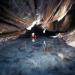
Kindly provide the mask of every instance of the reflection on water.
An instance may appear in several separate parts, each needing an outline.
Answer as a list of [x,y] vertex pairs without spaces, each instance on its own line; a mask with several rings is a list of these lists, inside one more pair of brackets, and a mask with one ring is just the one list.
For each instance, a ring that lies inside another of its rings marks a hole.
[[14,41],[11,41],[0,43],[0,75],[75,75],[75,48],[71,47],[67,45],[66,44],[62,39],[56,38],[50,38],[42,37],[37,39],[33,42],[31,38],[24,38],[18,39]]

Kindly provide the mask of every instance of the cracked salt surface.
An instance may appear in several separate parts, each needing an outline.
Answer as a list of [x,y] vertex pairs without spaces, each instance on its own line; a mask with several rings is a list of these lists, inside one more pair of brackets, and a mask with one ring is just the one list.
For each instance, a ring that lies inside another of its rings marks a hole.
[[14,41],[9,41],[4,43],[0,43],[0,75],[75,75],[75,48],[72,47],[67,45],[62,39],[56,38],[50,38],[42,37],[40,38],[39,38],[33,42],[32,43],[32,39],[28,38],[18,39]]

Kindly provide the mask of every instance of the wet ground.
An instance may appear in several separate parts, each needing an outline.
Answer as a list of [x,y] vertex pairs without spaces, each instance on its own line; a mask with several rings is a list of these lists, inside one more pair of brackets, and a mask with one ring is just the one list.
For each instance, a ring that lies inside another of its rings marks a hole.
[[62,39],[56,38],[52,38],[42,37],[35,40],[35,41],[30,38],[24,38],[18,39],[14,41],[12,41],[4,42],[0,43],[0,75],[75,75],[75,48],[72,47],[67,45]]

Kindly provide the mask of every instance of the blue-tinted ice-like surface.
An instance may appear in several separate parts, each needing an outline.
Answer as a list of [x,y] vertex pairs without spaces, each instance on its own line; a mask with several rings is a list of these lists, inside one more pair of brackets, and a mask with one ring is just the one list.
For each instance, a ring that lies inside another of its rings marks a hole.
[[31,38],[24,38],[18,39],[14,41],[11,41],[0,43],[0,75],[75,75],[75,48],[68,46],[62,39],[56,38],[49,38],[43,37],[36,39],[33,43]]

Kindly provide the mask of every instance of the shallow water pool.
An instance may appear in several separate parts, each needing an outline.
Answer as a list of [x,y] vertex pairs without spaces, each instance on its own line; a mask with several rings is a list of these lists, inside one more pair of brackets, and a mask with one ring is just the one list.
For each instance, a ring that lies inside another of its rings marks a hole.
[[0,75],[75,75],[75,48],[72,47],[67,45],[63,39],[55,38],[48,37],[50,38],[45,37],[41,37],[39,38],[34,41],[33,42],[31,38],[20,38],[16,40],[12,41],[4,42],[0,43]]

